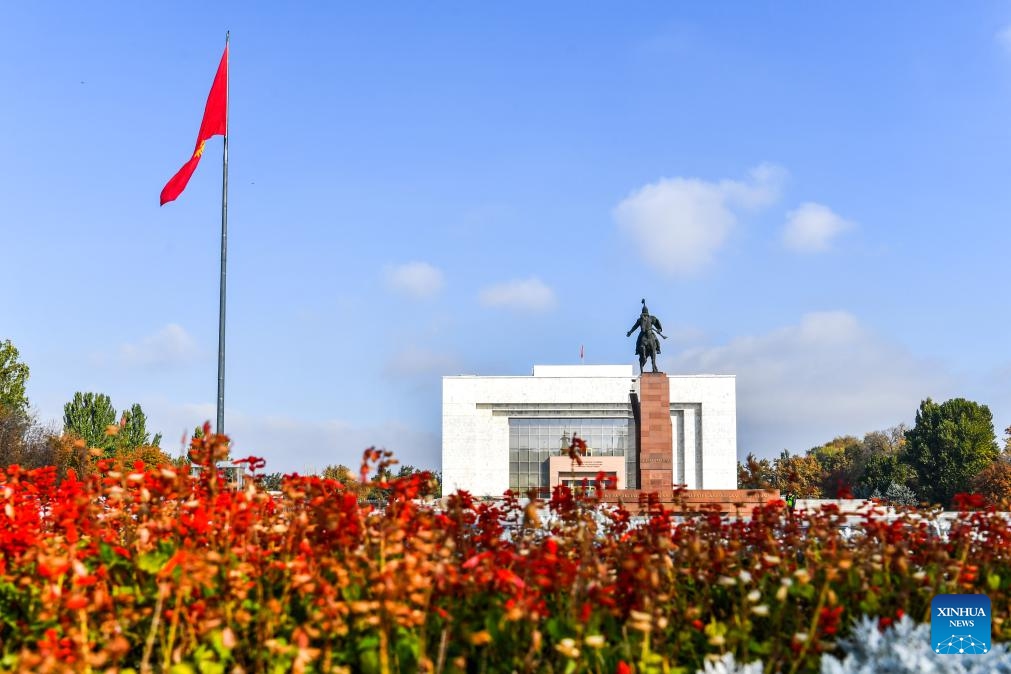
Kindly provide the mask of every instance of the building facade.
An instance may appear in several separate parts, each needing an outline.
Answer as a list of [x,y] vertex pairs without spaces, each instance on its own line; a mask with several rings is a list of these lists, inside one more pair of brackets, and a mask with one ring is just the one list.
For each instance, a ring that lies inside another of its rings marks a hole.
[[[461,489],[478,496],[499,496],[508,489],[524,493],[533,487],[544,493],[557,483],[573,484],[602,471],[616,479],[619,489],[649,488],[640,483],[644,472],[640,460],[642,433],[651,434],[651,428],[640,428],[642,379],[631,365],[594,365],[548,366],[537,365],[530,376],[448,376],[443,378],[442,461],[445,494]],[[664,377],[669,384],[669,442],[664,434],[663,452],[669,443],[672,483],[685,485],[690,489],[736,489],[736,377],[721,375],[673,376],[649,374],[645,377]],[[589,451],[582,467],[561,456],[561,449],[575,435],[586,441]]]

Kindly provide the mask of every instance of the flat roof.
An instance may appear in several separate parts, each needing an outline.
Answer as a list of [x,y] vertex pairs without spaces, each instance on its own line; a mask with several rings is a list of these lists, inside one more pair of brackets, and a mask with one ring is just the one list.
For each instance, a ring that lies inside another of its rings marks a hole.
[[629,378],[635,376],[635,367],[630,364],[627,365],[533,365],[532,376],[537,377],[618,377]]
[[[534,365],[531,375],[484,375],[470,374],[444,375],[444,378],[527,378],[531,377],[542,378],[621,378],[636,379],[640,377],[635,364],[608,365]],[[737,378],[732,374],[668,374],[668,378]]]

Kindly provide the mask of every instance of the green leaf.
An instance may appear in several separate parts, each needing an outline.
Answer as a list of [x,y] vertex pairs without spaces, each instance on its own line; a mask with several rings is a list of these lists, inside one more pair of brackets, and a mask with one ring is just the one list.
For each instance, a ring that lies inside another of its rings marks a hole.
[[103,565],[107,566],[113,564],[118,556],[110,545],[104,541],[99,543],[99,557]]
[[374,634],[359,639],[357,642],[357,648],[359,652],[362,652],[370,650],[378,650],[379,646],[379,636]]
[[711,638],[718,636],[724,636],[727,632],[727,625],[713,619],[704,627],[704,633]]
[[553,617],[546,621],[545,626],[545,631],[553,640],[558,641],[564,636],[563,631],[564,631],[558,619]]
[[400,627],[397,631],[395,649],[402,669],[407,665],[412,666],[417,663],[420,648],[419,635]]
[[377,674],[380,670],[378,647],[373,649],[365,651],[360,651],[359,660],[362,674]]
[[161,571],[165,564],[171,556],[161,551],[152,551],[139,556],[136,563],[138,568],[149,574],[154,575]]
[[222,662],[226,662],[230,659],[231,651],[224,644],[223,632],[220,630],[216,630],[211,636],[211,644],[218,657]]

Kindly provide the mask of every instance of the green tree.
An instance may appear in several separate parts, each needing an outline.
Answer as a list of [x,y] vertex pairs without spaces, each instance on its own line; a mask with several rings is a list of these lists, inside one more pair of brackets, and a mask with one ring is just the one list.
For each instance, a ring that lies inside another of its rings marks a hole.
[[283,474],[280,472],[273,472],[271,473],[266,473],[260,477],[260,484],[264,490],[271,491],[279,491],[281,488],[283,478]]
[[20,354],[8,338],[0,343],[0,467],[15,464],[30,468],[46,465],[45,459],[41,459],[38,451],[39,445],[35,438],[37,427],[28,410],[28,402],[25,392],[25,385],[29,375],[29,367],[19,361]]
[[160,447],[161,434],[156,434],[152,440],[146,428],[146,417],[140,405],[135,403],[129,410],[123,412],[121,420],[121,428],[117,436],[116,443],[118,448],[134,448],[144,446]]
[[397,478],[404,478],[409,477],[414,474],[424,472],[424,471],[415,467],[411,465],[402,465],[399,469],[396,475]]
[[29,374],[29,366],[19,361],[20,353],[9,339],[0,342],[0,416],[11,414],[23,414],[27,413],[29,403],[25,393],[26,384]]
[[109,397],[104,394],[86,393],[76,392],[72,401],[66,404],[64,410],[64,431],[72,433],[84,440],[88,447],[102,448],[108,456],[115,452],[116,445],[116,437],[107,434],[107,428],[116,423],[116,412],[112,405]]
[[912,467],[903,462],[901,455],[894,451],[871,451],[865,460],[862,474],[856,481],[855,495],[862,498],[871,497],[876,493],[883,496],[892,483],[908,487],[912,484],[917,482],[916,474]]
[[[356,494],[359,499],[365,498],[371,490],[369,488],[361,484],[350,468],[342,464],[337,465],[328,465],[323,470],[321,476],[326,479],[332,479],[337,481],[344,485],[345,489]],[[373,489],[373,491],[383,491],[381,490]]]
[[991,413],[987,406],[961,398],[952,399],[939,404],[928,398],[922,402],[917,413],[914,427],[905,433],[906,442],[901,457],[916,473],[919,494],[928,501],[948,505],[956,493],[968,491],[973,477],[997,459],[999,453]]
[[821,493],[829,498],[836,498],[850,495],[852,491],[852,476],[856,457],[860,455],[860,440],[852,436],[838,437],[823,445],[808,450],[808,456],[814,458],[820,466],[823,476],[820,486]]
[[872,497],[876,494],[882,498],[893,482],[899,485],[912,488],[916,480],[915,472],[902,459],[902,449],[905,444],[905,426],[901,424],[886,431],[868,432],[858,444],[849,446],[846,451],[848,464],[845,480],[853,496],[860,498]]
[[320,477],[327,479],[332,479],[341,482],[346,482],[354,478],[350,468],[342,464],[336,465],[326,465],[320,474]]

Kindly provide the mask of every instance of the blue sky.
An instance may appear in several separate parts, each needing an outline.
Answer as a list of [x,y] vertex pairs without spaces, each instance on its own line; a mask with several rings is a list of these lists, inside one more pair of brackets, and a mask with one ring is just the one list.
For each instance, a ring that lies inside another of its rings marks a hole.
[[392,449],[407,464],[438,467],[442,374],[527,374],[534,363],[575,363],[584,344],[587,363],[633,362],[633,340],[624,338],[644,296],[667,330],[660,366],[670,373],[720,372],[737,374],[739,452],[768,456],[911,421],[921,398],[967,397],[990,405],[999,431],[1011,423],[1011,350],[1006,253],[1011,247],[1011,4],[926,2],[915,5],[776,3],[508,3],[438,3],[362,8],[329,3],[112,4],[6,4],[0,11],[0,128],[2,231],[0,338],[11,338],[32,370],[28,393],[40,420],[59,424],[63,405],[77,390],[106,392],[119,410],[139,401],[170,452],[178,451],[184,430],[215,416],[221,139],[213,139],[181,199],[160,209],[157,194],[190,153],[227,28],[232,33],[227,401],[226,425],[240,455],[259,454],[277,471],[355,463],[371,443]]

